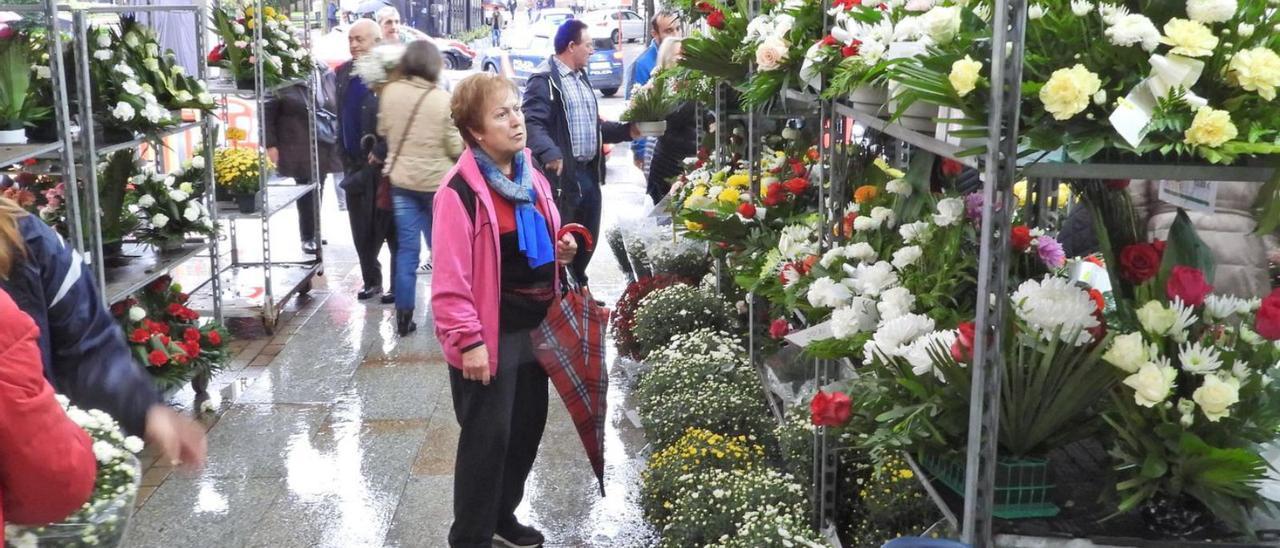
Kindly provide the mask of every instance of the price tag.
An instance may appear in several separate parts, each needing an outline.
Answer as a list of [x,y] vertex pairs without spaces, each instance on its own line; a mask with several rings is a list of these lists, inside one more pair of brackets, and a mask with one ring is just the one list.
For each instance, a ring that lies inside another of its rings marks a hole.
[[1214,213],[1216,206],[1217,187],[1215,182],[1205,181],[1161,181],[1159,193],[1159,200],[1185,209],[1209,213]]

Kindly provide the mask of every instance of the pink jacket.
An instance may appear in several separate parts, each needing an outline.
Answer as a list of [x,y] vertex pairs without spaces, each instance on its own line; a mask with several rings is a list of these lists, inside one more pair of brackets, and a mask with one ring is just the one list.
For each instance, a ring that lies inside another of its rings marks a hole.
[[[431,303],[436,335],[442,345],[447,363],[461,369],[463,351],[482,343],[488,348],[491,374],[496,375],[498,354],[500,286],[500,250],[498,224],[487,184],[480,171],[472,151],[468,146],[454,166],[444,177],[433,201],[432,242],[433,273],[431,287]],[[538,209],[550,222],[554,232],[559,230],[560,219],[549,184],[540,171],[533,171]],[[469,189],[475,200],[464,200],[459,191]],[[525,149],[526,166],[534,166],[530,151]],[[474,216],[467,211],[467,202],[475,202]],[[557,268],[556,288],[560,280]]]

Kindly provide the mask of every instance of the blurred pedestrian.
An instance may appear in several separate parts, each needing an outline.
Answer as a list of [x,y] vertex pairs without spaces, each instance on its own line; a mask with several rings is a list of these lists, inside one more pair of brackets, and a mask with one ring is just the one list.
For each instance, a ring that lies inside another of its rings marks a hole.
[[[646,190],[654,203],[658,203],[669,191],[671,184],[670,180],[683,172],[683,160],[696,154],[697,150],[697,104],[691,101],[683,101],[666,118],[667,126],[665,132],[658,139],[652,155],[647,178]],[[682,41],[678,38],[667,38],[662,42],[657,59],[657,71],[675,67],[682,55]],[[651,80],[650,85],[656,84]]]
[[[667,39],[679,37],[682,30],[681,21],[678,15],[664,11],[656,14],[649,20],[649,27],[651,40],[648,46],[632,63],[629,70],[628,85],[625,86],[625,98],[630,99],[632,91],[638,86],[642,87],[648,83],[657,65],[658,51],[660,44]],[[631,146],[634,164],[639,169],[647,173],[646,164],[651,138],[640,138],[632,141]]]

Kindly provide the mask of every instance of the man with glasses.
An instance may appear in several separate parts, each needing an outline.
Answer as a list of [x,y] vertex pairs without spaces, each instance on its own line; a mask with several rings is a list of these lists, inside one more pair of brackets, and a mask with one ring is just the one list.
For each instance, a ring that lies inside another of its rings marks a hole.
[[[582,20],[570,19],[559,27],[554,39],[555,53],[539,72],[528,78],[523,105],[528,133],[528,145],[558,194],[557,203],[565,223],[574,222],[583,224],[598,241],[601,210],[601,192],[605,171],[603,144],[628,141],[639,135],[633,124],[604,121],[600,118],[596,96],[585,71],[595,47]],[[573,264],[574,275],[581,283],[586,283],[586,268],[593,253],[580,241],[579,252]]]

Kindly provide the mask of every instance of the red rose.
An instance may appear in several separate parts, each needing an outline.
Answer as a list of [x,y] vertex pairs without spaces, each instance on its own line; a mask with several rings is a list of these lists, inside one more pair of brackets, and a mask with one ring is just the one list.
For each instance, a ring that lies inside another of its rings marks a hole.
[[707,16],[707,23],[712,27],[718,29],[723,29],[725,22],[725,17],[722,11],[716,10]]
[[1275,341],[1280,340],[1280,289],[1272,291],[1268,296],[1261,301],[1261,305],[1256,316],[1254,328],[1257,333],[1267,340]]
[[838,44],[838,41],[831,35],[829,34],[823,38],[820,42],[821,47],[829,47]]
[[141,328],[136,328],[130,335],[129,340],[134,343],[145,343],[151,338],[151,334],[148,330]]
[[1151,279],[1159,272],[1161,256],[1153,244],[1139,243],[1127,246],[1121,250],[1119,258],[1121,269],[1121,276],[1132,283],[1141,284]]
[[1131,181],[1127,179],[1109,179],[1105,180],[1105,184],[1109,189],[1116,190],[1122,190],[1127,189]]
[[955,361],[963,363],[971,361],[973,357],[973,349],[975,338],[975,324],[972,322],[963,322],[957,326],[958,336],[951,348],[951,355]]
[[736,210],[738,214],[747,219],[754,219],[757,213],[757,209],[752,203],[741,203]]
[[801,194],[806,191],[809,185],[808,180],[798,177],[788,180],[784,185],[787,191],[796,195]]
[[153,350],[148,356],[148,360],[151,365],[159,367],[165,365],[169,359],[166,353],[160,350]]
[[791,329],[788,322],[782,318],[776,318],[770,325],[769,331],[770,337],[776,340],[780,340],[788,334]]
[[806,177],[807,173],[807,170],[803,163],[797,160],[790,160],[789,163],[792,169],[794,177]]
[[859,54],[860,50],[860,42],[855,40],[853,44],[846,46],[841,49],[841,53],[842,57],[846,58],[855,56]]
[[219,44],[210,51],[207,56],[207,62],[210,64],[215,64],[220,63],[223,59],[224,45]]
[[771,207],[781,204],[786,198],[786,191],[782,184],[776,182],[770,184],[766,189],[766,195],[763,200],[764,205]]
[[1031,241],[1030,229],[1024,225],[1017,225],[1012,228],[1010,238],[1012,247],[1015,251],[1024,252],[1029,248]]
[[1202,305],[1206,297],[1213,291],[1213,287],[1206,280],[1202,271],[1196,268],[1179,265],[1173,267],[1166,285],[1166,295],[1170,300],[1179,299],[1185,304],[1191,306],[1198,306]]
[[183,337],[186,342],[197,342],[201,339],[201,335],[199,330],[193,327],[189,327],[184,330]]
[[211,330],[207,335],[207,339],[209,344],[213,346],[220,346],[222,343],[222,339],[219,331],[215,330]]
[[[1107,327],[1105,319],[1102,313],[1102,309],[1100,308],[1095,311],[1093,315],[1098,324],[1097,326],[1088,330],[1088,333],[1092,336],[1092,340],[1096,343],[1101,341],[1106,337],[1107,331]],[[1099,298],[1101,296],[1099,292]]]
[[961,163],[949,158],[944,158],[942,162],[941,169],[942,174],[947,177],[956,177],[962,172],[964,167]]
[[841,392],[828,393],[820,389],[811,402],[811,423],[817,426],[840,426],[849,420],[851,413],[851,402],[848,396]]
[[1163,259],[1163,254],[1166,248],[1166,240],[1155,240],[1150,244],[1156,252],[1160,255],[1161,259]]

